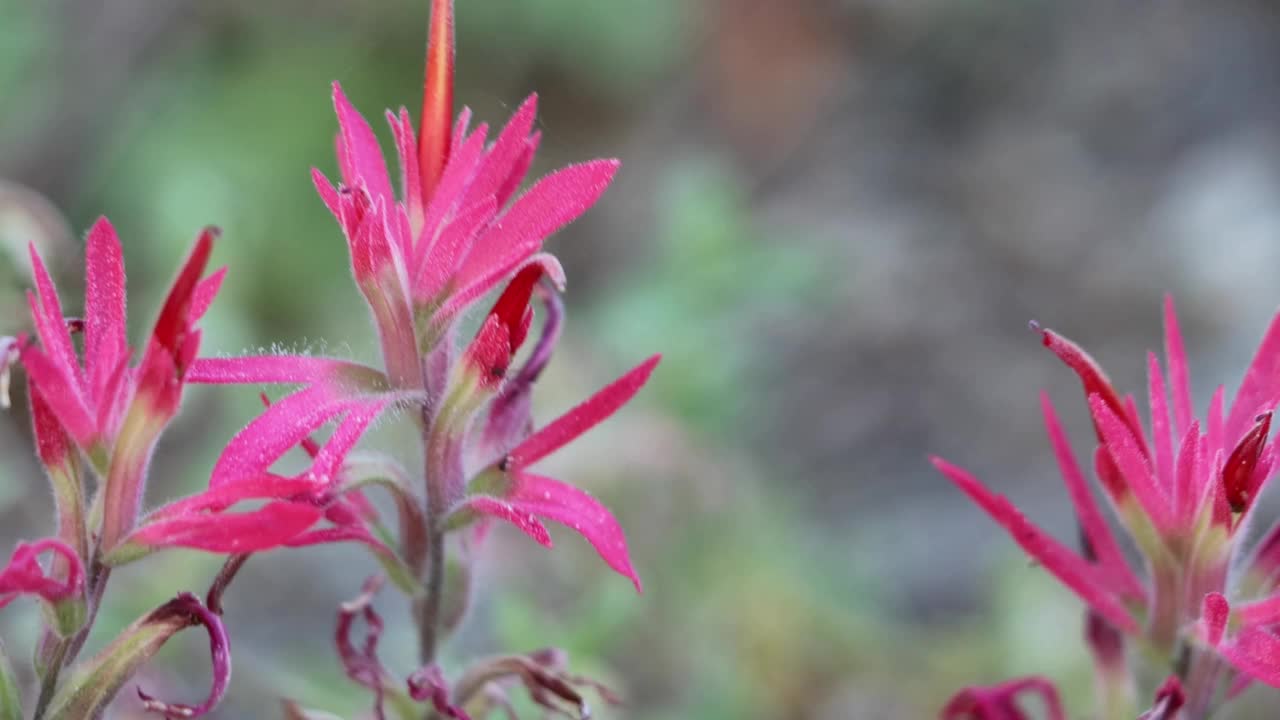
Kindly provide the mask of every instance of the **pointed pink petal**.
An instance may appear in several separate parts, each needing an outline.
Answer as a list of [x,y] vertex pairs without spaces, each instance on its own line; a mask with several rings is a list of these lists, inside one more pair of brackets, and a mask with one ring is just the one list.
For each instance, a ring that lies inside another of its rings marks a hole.
[[1225,427],[1225,442],[1234,445],[1248,429],[1257,414],[1272,408],[1280,397],[1280,314],[1276,314],[1269,326],[1233,400]]
[[1172,494],[1174,485],[1174,457],[1168,404],[1163,374],[1158,359],[1154,353],[1148,353],[1148,397],[1151,413],[1151,428],[1154,450],[1155,473],[1160,485],[1167,493]]
[[1133,634],[1138,632],[1137,623],[1115,596],[1106,589],[1106,584],[1096,570],[1075,553],[1028,521],[1023,514],[1004,497],[993,493],[966,471],[939,458],[931,458],[935,467],[1008,532],[1019,546],[1100,615],[1121,630]]
[[[1042,330],[1042,339],[1044,346],[1048,348],[1076,373],[1083,384],[1086,396],[1099,395],[1116,417],[1124,419],[1129,426],[1132,436],[1140,440],[1143,436],[1141,427],[1134,423],[1132,415],[1100,366],[1092,357],[1075,343],[1051,330]],[[1146,455],[1146,448],[1142,445],[1141,450]]]
[[453,113],[454,95],[455,39],[453,0],[432,0],[431,14],[425,63],[421,126],[418,147],[419,165],[421,169],[423,197],[429,197],[435,190],[452,151],[450,145],[449,120]]
[[1182,528],[1189,528],[1193,522],[1197,504],[1201,495],[1200,479],[1197,473],[1197,459],[1201,440],[1199,421],[1192,419],[1180,444],[1176,464],[1176,483],[1174,491],[1175,525]]
[[486,155],[474,180],[467,191],[469,200],[473,202],[483,197],[494,195],[506,184],[512,173],[516,169],[526,150],[528,137],[532,129],[537,109],[537,93],[530,95],[515,112]]
[[58,366],[38,347],[28,345],[21,352],[21,360],[28,374],[30,382],[36,385],[63,426],[81,447],[89,447],[97,439],[98,433],[94,417],[87,407],[73,378],[69,377],[64,369]]
[[524,180],[531,166],[541,140],[541,131],[534,133],[525,140],[523,149],[513,166],[505,182],[498,189],[494,195],[499,207],[503,207],[520,186]]
[[332,86],[333,105],[338,118],[342,139],[342,147],[347,156],[341,164],[344,174],[344,182],[353,188],[363,184],[374,200],[392,203],[395,199],[391,188],[387,169],[380,145],[366,120],[349,102],[338,83],[334,82]]
[[456,288],[449,296],[448,300],[434,315],[431,322],[438,326],[443,326],[451,319],[460,314],[473,302],[493,289],[495,285],[503,280],[535,267],[540,268],[557,289],[564,290],[565,275],[562,265],[552,254],[541,252],[518,261],[509,267],[497,268],[492,273],[469,285]]
[[1164,301],[1164,318],[1165,350],[1172,393],[1174,416],[1174,431],[1180,436],[1185,433],[1194,415],[1187,358],[1172,296],[1166,295]]
[[147,523],[206,512],[221,512],[241,502],[253,500],[301,500],[313,495],[317,489],[316,483],[304,477],[285,477],[268,473],[263,473],[257,476],[245,478],[210,488],[200,493],[179,499],[153,511],[147,518]]
[[424,300],[431,299],[442,292],[455,271],[462,257],[466,255],[480,230],[493,219],[497,211],[495,198],[488,197],[461,211],[441,230],[438,238],[424,255],[413,285],[413,298]]
[[[401,194],[403,202],[415,224],[420,224],[424,216],[425,208],[421,187],[421,178],[418,158],[416,154],[416,137],[411,119],[406,109],[402,107],[398,115],[388,111],[386,116],[392,131],[399,163],[401,182]],[[413,257],[412,245],[415,238],[411,238],[409,247],[403,248],[404,257]]]
[[370,425],[392,402],[392,396],[384,396],[372,400],[355,404],[325,444],[321,446],[313,461],[310,473],[314,480],[326,483],[331,482],[336,478],[347,455],[368,429]]
[[1258,626],[1245,625],[1232,640],[1218,646],[1218,653],[1236,668],[1254,679],[1275,687],[1280,687],[1280,638],[1273,634],[1268,630]]
[[455,147],[438,185],[426,203],[422,240],[415,246],[412,267],[414,276],[423,272],[422,264],[434,245],[443,225],[461,206],[465,196],[464,191],[474,177],[482,156],[488,128],[483,123],[460,145]]
[[1243,624],[1250,625],[1268,626],[1280,623],[1280,594],[1260,600],[1237,606],[1237,611]]
[[127,352],[125,273],[121,246],[114,229],[105,217],[99,219],[89,231],[86,244],[85,333],[84,339],[85,373],[89,382],[90,396],[101,405],[107,382]]
[[194,291],[190,311],[190,323],[196,323],[206,314],[209,308],[218,295],[227,272],[228,267],[224,266],[199,282]]
[[196,360],[188,371],[186,381],[190,383],[219,384],[286,384],[330,382],[351,392],[374,391],[386,386],[378,371],[362,364],[333,358],[289,355],[261,355],[225,358],[201,358]]
[[57,292],[47,269],[33,244],[30,244],[29,250],[39,303],[39,313],[33,303],[32,311],[40,341],[54,362],[65,369],[68,375],[75,381],[77,389],[81,390],[82,377],[69,331],[64,320],[65,316]]
[[660,360],[661,355],[655,355],[596,393],[590,398],[542,428],[525,440],[511,452],[511,467],[517,469],[529,466],[559,449],[614,413],[631,399],[641,389]]
[[478,240],[459,271],[458,287],[465,287],[490,278],[496,270],[507,268],[534,253],[545,239],[586,212],[600,198],[611,183],[620,163],[615,160],[597,160],[567,167],[543,178],[513,203]]
[[642,590],[640,581],[631,563],[624,532],[616,519],[604,505],[583,490],[551,478],[525,473],[516,473],[514,491],[505,499],[514,507],[565,525],[582,535],[596,550],[609,567],[619,574],[632,580],[638,593]]
[[29,383],[28,392],[34,437],[38,456],[42,464],[48,469],[61,468],[70,456],[73,449],[69,439],[55,413],[44,398],[37,383]]
[[215,228],[209,227],[202,231],[172,285],[154,327],[152,338],[172,356],[177,357],[184,340],[192,325],[191,312],[195,292],[212,251],[213,241],[221,232]]
[[1103,443],[1128,487],[1157,528],[1164,529],[1170,527],[1170,512],[1168,496],[1156,481],[1151,467],[1142,451],[1140,442],[1133,436],[1127,423],[1115,414],[1102,396],[1095,394],[1089,397],[1090,409]]
[[1223,417],[1224,399],[1224,387],[1219,385],[1210,400],[1207,422],[1207,431],[1208,445],[1206,456],[1211,458],[1224,450],[1225,438]]
[[125,543],[153,548],[182,547],[216,553],[235,554],[264,551],[281,546],[301,534],[321,518],[322,511],[313,505],[279,501],[268,504],[257,510],[240,513],[206,513],[182,515],[146,524],[131,535]]
[[344,228],[340,197],[338,192],[324,174],[319,169],[312,167],[311,172],[313,184],[326,207]]
[[275,403],[236,434],[227,445],[216,463],[211,475],[210,486],[216,487],[222,484],[256,476],[264,472],[282,456],[318,428],[359,403],[359,399],[335,393],[331,387],[323,385],[313,385],[292,394]]
[[1046,429],[1081,528],[1100,564],[1112,581],[1117,592],[1130,597],[1143,597],[1145,593],[1142,583],[1133,572],[1093,495],[1071,449],[1070,444],[1047,393],[1041,392],[1041,401]]
[[337,527],[331,527],[312,530],[298,535],[284,544],[294,548],[342,542],[356,542],[366,546],[379,556],[398,562],[398,558],[392,549],[369,533],[362,525],[345,525]]
[[469,497],[463,501],[463,505],[480,514],[494,517],[509,522],[540,544],[546,547],[552,547],[552,543],[549,533],[544,525],[529,511],[517,507],[499,498],[480,495]]

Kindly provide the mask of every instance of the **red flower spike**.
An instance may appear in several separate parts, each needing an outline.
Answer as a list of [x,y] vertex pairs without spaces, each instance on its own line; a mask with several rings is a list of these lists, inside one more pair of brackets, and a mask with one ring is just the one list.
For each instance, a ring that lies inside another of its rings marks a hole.
[[1125,632],[1137,634],[1139,628],[1135,620],[1112,593],[1105,579],[1097,569],[1064,545],[1046,534],[1030,522],[1004,497],[993,493],[966,471],[939,458],[931,458],[935,467],[967,495],[994,520],[1008,531],[1012,538],[1032,557],[1108,621]]
[[1262,479],[1255,473],[1269,433],[1272,413],[1268,412],[1256,417],[1256,423],[1246,434],[1227,459],[1222,472],[1222,482],[1227,502],[1234,513],[1244,513],[1256,498],[1259,484]]
[[424,201],[428,200],[435,189],[450,153],[450,123],[454,102],[455,37],[453,0],[432,0],[431,15],[425,66],[421,126],[418,142],[418,155]]
[[[84,576],[83,564],[73,548],[60,540],[46,538],[30,543],[20,542],[16,545],[6,566],[0,569],[0,608],[4,607],[21,595],[36,595],[51,605],[73,597],[82,591]],[[38,557],[47,552],[59,557],[68,569],[66,580],[61,580],[49,577],[40,565]]]
[[992,686],[966,688],[953,697],[941,711],[941,720],[1030,720],[1032,715],[1022,710],[1018,704],[1018,697],[1026,695],[1038,696],[1046,709],[1048,720],[1067,720],[1057,689],[1045,678],[1033,676],[1009,681]]

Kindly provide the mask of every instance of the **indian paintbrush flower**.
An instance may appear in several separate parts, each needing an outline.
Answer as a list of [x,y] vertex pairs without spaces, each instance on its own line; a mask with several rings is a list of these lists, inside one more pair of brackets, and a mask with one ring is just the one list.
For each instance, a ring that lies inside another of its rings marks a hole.
[[[531,467],[618,411],[647,381],[659,358],[650,358],[540,429],[530,411],[532,391],[562,334],[565,276],[558,259],[542,251],[543,241],[592,207],[614,179],[617,160],[594,160],[554,171],[520,192],[537,148],[536,95],[528,98],[491,142],[488,125],[471,126],[469,109],[453,117],[453,5],[451,0],[433,0],[420,124],[416,131],[406,109],[387,114],[399,166],[398,195],[374,132],[335,82],[337,187],[315,169],[312,182],[347,240],[352,276],[369,310],[381,350],[380,368],[339,359],[289,355],[199,358],[201,320],[219,290],[225,269],[205,276],[217,230],[202,231],[172,285],[135,365],[126,337],[126,282],[121,241],[103,218],[87,233],[84,317],[68,317],[41,256],[31,247],[35,292],[28,295],[35,336],[0,336],[0,404],[8,405],[9,369],[18,361],[26,370],[36,449],[55,493],[57,536],[19,546],[0,576],[0,608],[24,593],[40,597],[50,616],[35,656],[42,683],[35,714],[40,720],[97,717],[133,674],[175,633],[199,625],[208,631],[215,675],[208,699],[196,706],[164,703],[138,690],[144,709],[170,717],[198,717],[215,707],[230,676],[229,642],[220,618],[223,594],[250,555],[280,548],[355,541],[371,549],[394,584],[413,599],[424,666],[402,684],[383,668],[375,652],[382,621],[371,605],[380,580],[367,583],[358,599],[342,607],[336,636],[340,658],[352,679],[375,693],[375,715],[387,700],[404,716],[418,715],[424,702],[461,719],[474,694],[503,705],[499,680],[516,678],[544,708],[587,707],[573,685],[592,685],[563,671],[563,653],[501,656],[476,666],[450,687],[435,657],[436,638],[461,621],[470,591],[469,562],[491,519],[508,520],[544,546],[552,543],[543,519],[565,524],[586,538],[609,567],[641,588],[622,529],[605,506],[577,487],[531,472]],[[232,436],[217,458],[205,490],[146,511],[143,505],[150,460],[160,435],[177,413],[187,383],[299,385]],[[186,591],[138,620],[91,659],[76,663],[114,568],[171,547],[228,556],[204,603]],[[393,455],[356,449],[373,424],[392,417],[408,419],[421,432],[422,473],[410,473]],[[460,339],[466,316],[483,298],[497,296],[472,339]],[[303,471],[284,475],[273,468],[297,447],[311,458]],[[393,526],[366,494],[382,488],[396,508]],[[0,672],[0,713],[14,708],[9,671]],[[456,553],[446,553],[446,535],[469,526]],[[351,641],[351,627],[361,617],[370,631],[362,644]],[[539,314],[544,316],[531,352],[517,364]],[[316,714],[287,702],[289,716],[312,717]],[[47,570],[38,561],[42,552],[53,555]],[[83,334],[83,350],[78,353],[72,335]],[[1242,480],[1240,497],[1255,488]]]
[[[1195,420],[1185,351],[1172,300],[1165,298],[1165,366],[1154,353],[1148,355],[1149,425],[1145,427],[1132,396],[1121,396],[1095,361],[1077,345],[1055,332],[1035,327],[1047,347],[1075,372],[1082,382],[1097,441],[1093,466],[1102,492],[1141,556],[1141,566],[1134,568],[1090,489],[1047,395],[1041,395],[1045,425],[1080,526],[1085,553],[1079,554],[1030,523],[1007,499],[994,493],[965,470],[935,457],[934,465],[998,523],[1033,558],[1089,605],[1089,638],[1102,679],[1123,676],[1128,683],[1121,633],[1156,656],[1168,657],[1186,686],[1186,711],[1190,717],[1201,717],[1219,689],[1255,679],[1280,686],[1280,642],[1271,629],[1280,616],[1269,610],[1280,605],[1274,555],[1280,524],[1273,527],[1255,547],[1244,542],[1257,507],[1256,499],[1275,472],[1277,449],[1269,434],[1272,414],[1280,398],[1280,314],[1270,325],[1229,409],[1221,385],[1213,394],[1205,421]],[[1227,594],[1245,601],[1229,614]],[[1172,717],[1172,710],[1149,717]],[[1167,708],[1173,701],[1157,698]],[[1115,648],[1102,653],[1104,643]]]

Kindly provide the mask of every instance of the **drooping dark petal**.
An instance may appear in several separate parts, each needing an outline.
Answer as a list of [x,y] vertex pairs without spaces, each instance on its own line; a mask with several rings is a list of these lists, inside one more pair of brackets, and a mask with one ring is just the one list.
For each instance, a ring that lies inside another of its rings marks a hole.
[[224,693],[230,678],[231,668],[228,639],[220,619],[204,607],[196,596],[184,592],[136,621],[94,657],[73,668],[50,703],[45,717],[49,720],[81,720],[100,716],[122,686],[176,634],[187,627],[202,626],[208,631],[213,661],[213,679],[209,697],[198,706],[172,705],[158,702],[143,695],[147,709],[167,713],[172,717],[198,717],[214,708]]
[[1038,696],[1045,707],[1049,720],[1065,720],[1066,716],[1058,692],[1051,682],[1042,677],[1030,676],[990,686],[965,688],[955,695],[941,711],[941,720],[1029,720],[1032,716],[1021,709],[1018,703],[1019,697],[1027,695]]
[[[80,594],[84,580],[84,570],[82,562],[74,549],[59,539],[46,538],[31,543],[19,542],[15,547],[6,566],[0,569],[0,608],[4,607],[21,595],[35,595],[52,605]],[[47,552],[60,558],[67,570],[65,579],[50,577],[39,564],[39,556]]]
[[448,685],[439,666],[433,663],[414,672],[407,680],[407,686],[410,697],[419,702],[430,702],[435,711],[445,717],[455,720],[470,720],[469,715],[461,708],[451,704]]
[[203,605],[194,595],[184,593],[179,595],[171,612],[181,612],[187,614],[206,629],[209,638],[213,672],[212,686],[206,699],[198,705],[163,702],[149,695],[139,687],[137,693],[143,704],[145,710],[162,715],[167,718],[193,718],[203,716],[216,707],[225,693],[231,674],[231,662],[229,648],[229,639],[220,618]]

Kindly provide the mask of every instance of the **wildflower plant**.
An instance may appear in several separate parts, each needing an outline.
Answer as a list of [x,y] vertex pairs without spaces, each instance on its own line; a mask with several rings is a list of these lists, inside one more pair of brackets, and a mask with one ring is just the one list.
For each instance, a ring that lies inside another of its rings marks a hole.
[[[937,457],[933,465],[1011,536],[1022,549],[1087,604],[1084,635],[1096,669],[1099,719],[1135,718],[1149,704],[1142,718],[1196,720],[1210,717],[1256,681],[1280,688],[1280,520],[1262,518],[1258,498],[1277,470],[1277,445],[1269,430],[1280,396],[1280,313],[1273,320],[1229,405],[1222,385],[1213,394],[1203,421],[1196,416],[1185,349],[1172,298],[1166,298],[1164,310],[1164,364],[1155,353],[1148,353],[1147,415],[1144,419],[1132,395],[1122,395],[1084,349],[1054,331],[1035,327],[1045,345],[1080,378],[1093,424],[1092,471],[1112,517],[1101,508],[1046,393],[1041,398],[1045,426],[1079,525],[1081,549],[1077,552],[1028,521],[1018,509],[965,470]],[[1031,717],[1022,701],[1038,694],[1052,719],[1066,717],[1057,693],[1046,679],[1035,677],[965,690],[943,709],[943,719],[1014,720]],[[1158,689],[1140,685],[1153,675],[1167,678]]]
[[[544,708],[586,715],[588,689],[611,701],[612,693],[568,671],[567,657],[553,649],[482,659],[466,668],[442,668],[438,649],[469,607],[472,566],[492,520],[504,520],[549,548],[548,520],[567,525],[586,539],[609,567],[641,588],[622,529],[607,508],[583,490],[537,472],[538,463],[616,412],[642,388],[659,360],[653,356],[548,424],[537,426],[531,414],[531,394],[563,330],[564,272],[555,257],[542,251],[544,240],[588,210],[609,186],[619,162],[600,159],[557,170],[521,191],[540,138],[534,127],[537,97],[528,98],[490,142],[489,127],[453,110],[454,44],[452,0],[433,0],[421,116],[416,129],[406,109],[386,113],[399,170],[397,193],[374,131],[334,83],[339,183],[313,169],[314,186],[347,240],[353,277],[369,309],[382,352],[379,368],[336,358],[284,355],[200,358],[200,320],[215,299],[226,269],[207,272],[217,230],[203,230],[176,277],[139,355],[130,350],[126,334],[126,281],[120,241],[109,221],[99,219],[86,238],[84,315],[68,317],[40,255],[31,249],[36,289],[28,295],[34,334],[0,338],[0,389],[6,390],[12,367],[25,369],[38,458],[47,471],[56,502],[56,530],[50,537],[18,544],[0,574],[0,607],[30,595],[46,609],[34,662],[40,689],[26,702],[0,646],[0,720],[98,718],[121,689],[173,634],[201,626],[209,636],[215,674],[207,699],[194,705],[165,702],[137,689],[142,708],[166,717],[197,717],[216,707],[231,679],[230,631],[221,620],[222,603],[240,569],[253,555],[277,549],[350,541],[367,547],[381,568],[338,613],[335,640],[338,659],[355,684],[370,691],[373,716],[475,718],[512,711],[508,692],[521,686]],[[150,457],[189,383],[295,386],[229,439],[210,472],[207,489],[152,509],[143,506]],[[80,657],[114,569],[176,547],[226,556],[204,599],[185,591],[137,620],[91,658]],[[383,622],[373,603],[385,580],[411,599],[422,665],[397,672],[383,666],[376,651]],[[413,425],[422,445],[401,457],[358,448],[370,425],[383,416]],[[305,469],[293,475],[274,471],[277,461],[296,448],[310,456]],[[330,717],[288,699],[282,709],[285,718]],[[395,517],[386,517],[369,493],[385,493]],[[462,331],[467,317],[478,317],[480,329],[468,337]],[[367,628],[363,641],[352,637],[358,620]]]

